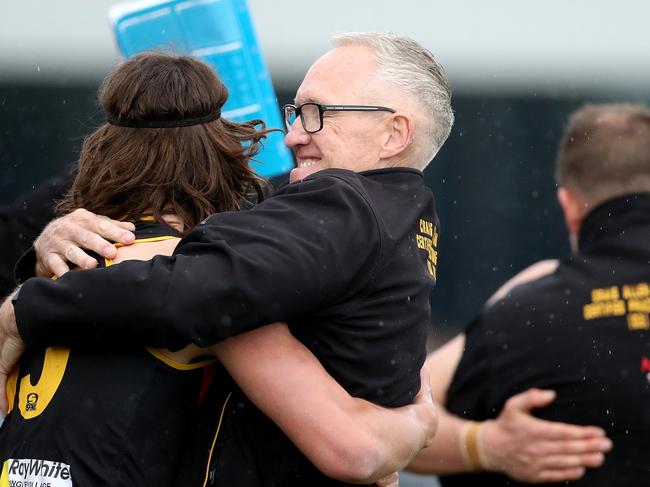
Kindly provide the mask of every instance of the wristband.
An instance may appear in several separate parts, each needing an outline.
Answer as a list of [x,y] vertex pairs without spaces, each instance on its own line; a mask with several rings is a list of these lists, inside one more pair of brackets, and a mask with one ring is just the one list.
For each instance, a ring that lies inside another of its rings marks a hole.
[[480,470],[484,470],[485,468],[481,459],[481,455],[479,449],[478,437],[483,423],[479,422],[469,421],[463,429],[463,443],[469,464],[473,469]]

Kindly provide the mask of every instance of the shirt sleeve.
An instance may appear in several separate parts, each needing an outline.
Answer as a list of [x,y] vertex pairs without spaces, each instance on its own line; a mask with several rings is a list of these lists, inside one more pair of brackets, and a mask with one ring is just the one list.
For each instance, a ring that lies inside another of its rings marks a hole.
[[56,281],[38,278],[25,281],[15,307],[18,329],[27,346],[76,345],[125,343],[177,349],[190,343],[205,346],[261,325],[290,318],[338,301],[362,286],[376,264],[380,243],[378,224],[371,207],[361,193],[347,182],[336,176],[323,176],[292,185],[249,211],[220,213],[212,216],[194,229],[182,240],[173,257],[158,256],[149,261],[129,261],[108,268],[68,273]]
[[[61,198],[70,185],[70,177],[57,177],[42,183],[33,190],[18,197],[12,204],[0,207],[0,237],[2,252],[0,260],[0,295],[5,295],[9,293],[15,284],[14,277],[14,265],[24,252],[28,250],[45,225],[54,217],[54,205],[56,200]],[[35,258],[33,253],[28,252],[28,256],[22,260],[24,269],[23,276],[28,273],[30,278],[34,273]],[[16,275],[17,279],[20,280],[20,276]]]

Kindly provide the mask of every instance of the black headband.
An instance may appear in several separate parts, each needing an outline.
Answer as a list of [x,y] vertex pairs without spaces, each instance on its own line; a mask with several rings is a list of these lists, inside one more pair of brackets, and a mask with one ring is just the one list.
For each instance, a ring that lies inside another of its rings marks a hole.
[[115,126],[135,128],[167,128],[184,127],[208,123],[220,118],[221,114],[220,110],[217,109],[216,111],[205,116],[192,118],[185,118],[173,120],[121,120],[109,115],[107,118],[108,123]]

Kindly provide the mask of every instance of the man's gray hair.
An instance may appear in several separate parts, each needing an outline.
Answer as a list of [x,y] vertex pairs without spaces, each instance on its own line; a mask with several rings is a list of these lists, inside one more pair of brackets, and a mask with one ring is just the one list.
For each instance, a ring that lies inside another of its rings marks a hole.
[[426,127],[415,126],[414,135],[415,157],[419,159],[421,168],[425,167],[436,154],[450,134],[454,119],[451,103],[451,92],[444,69],[435,59],[432,53],[415,41],[401,34],[376,32],[352,32],[337,34],[331,37],[331,41],[335,46],[354,45],[365,45],[375,50],[378,67],[377,77],[383,81],[395,86],[418,101],[425,115]]

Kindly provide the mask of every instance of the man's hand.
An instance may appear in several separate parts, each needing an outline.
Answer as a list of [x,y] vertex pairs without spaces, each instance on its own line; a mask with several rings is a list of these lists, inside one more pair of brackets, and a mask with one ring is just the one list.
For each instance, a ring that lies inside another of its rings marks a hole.
[[429,368],[426,360],[421,370],[421,387],[418,393],[414,399],[413,406],[417,407],[417,416],[422,425],[425,436],[425,442],[421,448],[427,448],[432,442],[437,430],[439,418],[438,412],[432,397]]
[[398,471],[388,475],[382,478],[375,482],[375,487],[399,487],[399,475]]
[[18,333],[11,298],[7,298],[0,308],[0,412],[6,416],[8,409],[8,404],[6,390],[7,379],[24,350],[24,344]]
[[599,467],[604,461],[604,453],[612,449],[612,444],[601,428],[590,426],[579,426],[562,423],[544,421],[533,417],[529,414],[532,409],[548,406],[555,398],[555,391],[535,389],[529,390],[509,398],[497,419],[484,422],[481,428],[479,439],[481,455],[487,469],[502,472],[515,479],[533,483],[558,482],[577,479],[583,476],[586,468]]
[[79,209],[48,224],[34,243],[37,258],[36,275],[44,277],[61,276],[70,270],[69,263],[84,269],[94,268],[98,262],[81,249],[90,250],[108,259],[114,258],[116,254],[115,246],[110,242],[118,242],[125,245],[131,244],[134,240],[134,224],[127,222],[120,222],[95,214],[83,209]]

